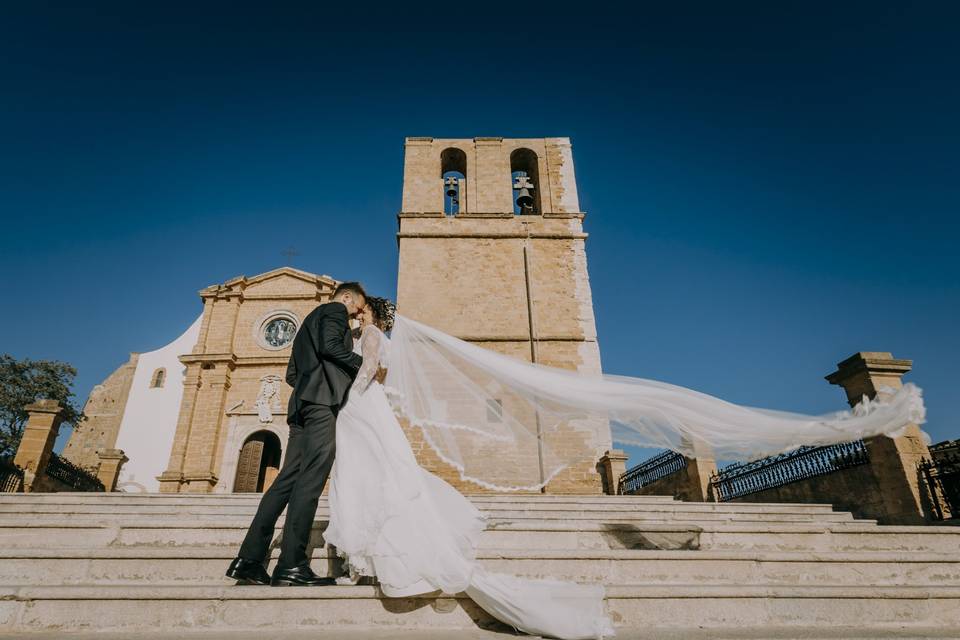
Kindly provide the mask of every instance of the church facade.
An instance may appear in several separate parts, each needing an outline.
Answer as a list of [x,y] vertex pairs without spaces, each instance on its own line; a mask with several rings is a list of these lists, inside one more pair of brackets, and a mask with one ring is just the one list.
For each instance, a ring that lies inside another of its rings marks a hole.
[[[600,361],[585,250],[585,242],[569,139],[563,138],[517,139],[495,138],[444,139],[406,138],[402,205],[399,215],[398,311],[461,338],[511,356],[599,375]],[[267,488],[282,463],[287,435],[285,411],[290,389],[283,381],[291,341],[302,320],[316,305],[329,301],[337,280],[287,267],[253,277],[240,277],[200,290],[203,313],[176,341],[156,351],[135,355],[92,392],[85,409],[90,419],[73,433],[63,455],[82,466],[93,466],[96,449],[123,448],[128,458],[117,485],[120,490],[195,493],[256,492]],[[598,459],[611,447],[609,426],[597,423],[591,437],[573,433],[564,444],[582,461],[551,480],[546,490],[551,493],[601,493]],[[464,482],[425,445],[417,430],[403,425],[422,465],[466,491],[483,490]],[[535,460],[516,460],[506,453],[491,462],[506,481],[520,464],[536,464]]]

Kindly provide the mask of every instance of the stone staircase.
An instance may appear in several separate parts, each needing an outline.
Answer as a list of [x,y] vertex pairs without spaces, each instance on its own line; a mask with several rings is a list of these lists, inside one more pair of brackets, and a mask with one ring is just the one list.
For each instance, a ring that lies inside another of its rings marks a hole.
[[[667,497],[494,495],[470,498],[491,518],[481,540],[480,561],[489,569],[532,577],[549,577],[606,584],[610,611],[623,637],[655,630],[669,635],[687,629],[717,634],[769,627],[795,629],[806,637],[836,637],[838,629],[856,630],[860,637],[889,637],[892,632],[947,637],[960,626],[960,527],[879,526],[823,505],[683,503]],[[102,633],[205,632],[211,637],[270,631],[298,632],[373,629],[372,634],[423,633],[444,630],[466,633],[493,626],[489,617],[466,597],[383,598],[373,586],[284,589],[232,585],[222,574],[237,549],[259,499],[259,495],[57,494],[0,494],[0,633],[9,635]],[[313,568],[320,573],[336,566],[321,543],[327,503],[320,503],[313,539]]]

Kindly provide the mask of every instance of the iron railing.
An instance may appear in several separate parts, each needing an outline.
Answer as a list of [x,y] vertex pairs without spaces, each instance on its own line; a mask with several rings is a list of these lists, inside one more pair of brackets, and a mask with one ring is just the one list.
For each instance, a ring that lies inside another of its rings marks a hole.
[[620,477],[618,485],[618,494],[624,495],[634,493],[641,488],[680,471],[686,466],[686,459],[682,454],[669,450],[667,450],[628,470]]
[[960,518],[960,455],[956,454],[943,455],[931,460],[924,459],[918,464],[919,471],[926,482],[934,517],[938,520],[944,520],[950,518]]
[[0,458],[0,493],[9,492],[17,492],[21,491],[23,482],[23,470],[14,464],[10,457]]
[[726,501],[810,478],[829,474],[839,470],[858,466],[869,462],[868,452],[862,439],[852,442],[816,447],[802,447],[794,451],[746,463],[737,463],[729,466],[710,477],[715,497],[719,501]]
[[93,492],[98,491],[105,491],[105,487],[99,479],[89,472],[52,452],[46,468],[46,474],[79,491]]

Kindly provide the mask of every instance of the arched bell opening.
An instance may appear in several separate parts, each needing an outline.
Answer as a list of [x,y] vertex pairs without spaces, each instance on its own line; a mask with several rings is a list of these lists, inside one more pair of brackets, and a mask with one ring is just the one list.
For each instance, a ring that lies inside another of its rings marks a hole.
[[239,455],[233,491],[237,493],[255,493],[267,491],[279,472],[282,449],[278,436],[272,432],[263,430],[253,433],[245,440]]
[[455,148],[447,148],[441,154],[441,177],[443,184],[443,210],[445,215],[455,215],[465,211],[466,183],[467,169],[466,165],[467,161],[466,154],[463,150]]
[[511,174],[511,184],[513,192],[514,213],[520,215],[538,215],[542,213],[540,194],[540,187],[538,158],[535,152],[526,148],[521,148],[513,151],[510,156]]

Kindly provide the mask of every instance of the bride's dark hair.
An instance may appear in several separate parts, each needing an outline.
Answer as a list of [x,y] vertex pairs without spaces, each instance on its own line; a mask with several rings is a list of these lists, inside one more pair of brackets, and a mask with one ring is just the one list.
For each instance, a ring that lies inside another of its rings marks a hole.
[[395,304],[388,299],[374,296],[366,296],[366,302],[370,307],[374,318],[374,322],[381,331],[386,332],[390,331],[393,327],[396,309]]

